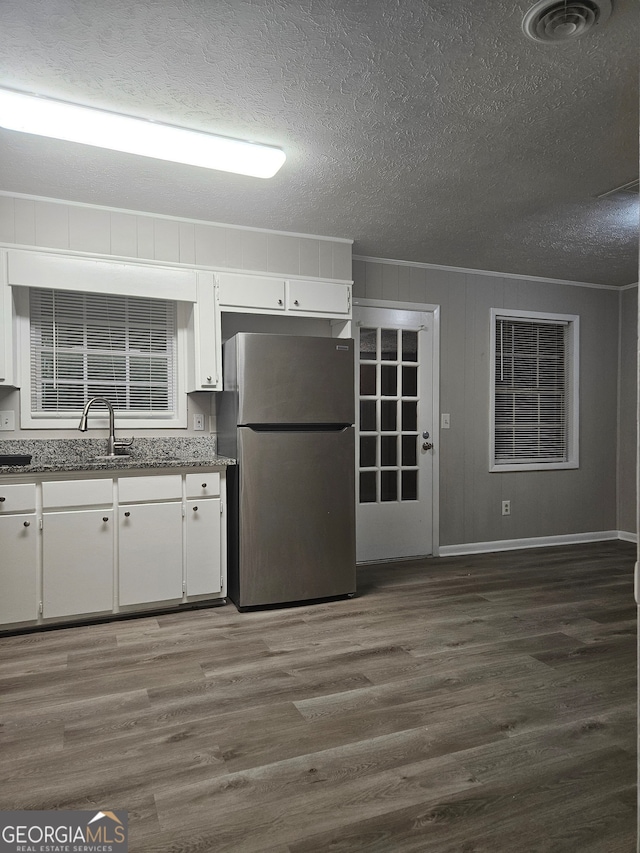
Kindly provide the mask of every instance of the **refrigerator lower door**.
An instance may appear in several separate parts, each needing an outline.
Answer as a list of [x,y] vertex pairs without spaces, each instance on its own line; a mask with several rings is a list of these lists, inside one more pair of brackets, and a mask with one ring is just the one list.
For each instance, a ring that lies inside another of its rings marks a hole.
[[234,601],[240,608],[300,601],[355,593],[355,568],[354,429],[349,427],[338,431],[255,431],[249,428],[239,428],[238,559]]

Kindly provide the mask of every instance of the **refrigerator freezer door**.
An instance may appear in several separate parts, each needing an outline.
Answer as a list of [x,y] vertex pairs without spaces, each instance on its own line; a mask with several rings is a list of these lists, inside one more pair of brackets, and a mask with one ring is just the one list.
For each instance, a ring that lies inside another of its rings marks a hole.
[[239,555],[236,603],[240,608],[344,595],[355,592],[354,457],[354,428],[323,432],[257,432],[248,428],[240,428]]
[[353,424],[355,420],[353,341],[349,339],[241,333],[236,336],[236,361],[238,400],[237,424]]

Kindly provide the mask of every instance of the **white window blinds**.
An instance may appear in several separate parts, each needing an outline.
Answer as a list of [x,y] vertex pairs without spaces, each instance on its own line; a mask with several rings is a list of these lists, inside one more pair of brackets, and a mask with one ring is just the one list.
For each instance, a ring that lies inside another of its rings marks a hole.
[[567,339],[568,324],[564,322],[525,320],[496,317],[495,350],[494,454],[495,464],[537,462],[564,462],[568,460]]
[[33,413],[78,413],[92,396],[106,396],[117,411],[172,416],[176,409],[176,306],[174,302],[116,295],[83,293],[31,288],[30,293],[31,404]]

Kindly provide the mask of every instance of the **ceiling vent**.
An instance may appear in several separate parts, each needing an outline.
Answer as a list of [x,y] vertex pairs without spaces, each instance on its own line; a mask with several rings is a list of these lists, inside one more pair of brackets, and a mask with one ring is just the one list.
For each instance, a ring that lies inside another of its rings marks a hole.
[[610,16],[612,7],[610,0],[542,0],[533,6],[525,16],[522,26],[524,32],[531,40],[547,43],[558,43],[570,41],[583,35],[595,26],[603,24]]

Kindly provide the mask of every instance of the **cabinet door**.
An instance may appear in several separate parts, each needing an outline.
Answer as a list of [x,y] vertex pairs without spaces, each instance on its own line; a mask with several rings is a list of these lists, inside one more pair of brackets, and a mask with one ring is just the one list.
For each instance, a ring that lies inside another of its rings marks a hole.
[[182,598],[182,504],[178,502],[119,505],[119,603],[123,606]]
[[221,592],[221,528],[220,499],[209,499],[187,501],[186,536],[186,595],[199,595],[217,593]]
[[6,272],[5,253],[1,252],[0,258],[0,385],[15,385],[13,350],[13,309],[12,289],[8,285],[6,279]]
[[49,618],[113,610],[114,509],[100,509],[43,514],[43,618]]
[[189,361],[188,380],[188,391],[211,390],[222,390],[220,316],[214,277],[212,273],[198,273],[197,286],[197,300],[192,309],[190,344],[192,351]]
[[262,276],[227,274],[218,274],[220,305],[227,310],[240,309],[246,309],[271,312],[284,311],[285,307],[285,279]]
[[298,280],[289,280],[288,285],[288,294],[287,307],[290,311],[329,315],[349,315],[351,310],[350,297],[350,286],[345,284],[326,282],[318,282]]
[[37,618],[38,605],[37,598],[37,573],[38,539],[36,517],[34,513],[0,518],[0,623],[5,624],[33,620]]

